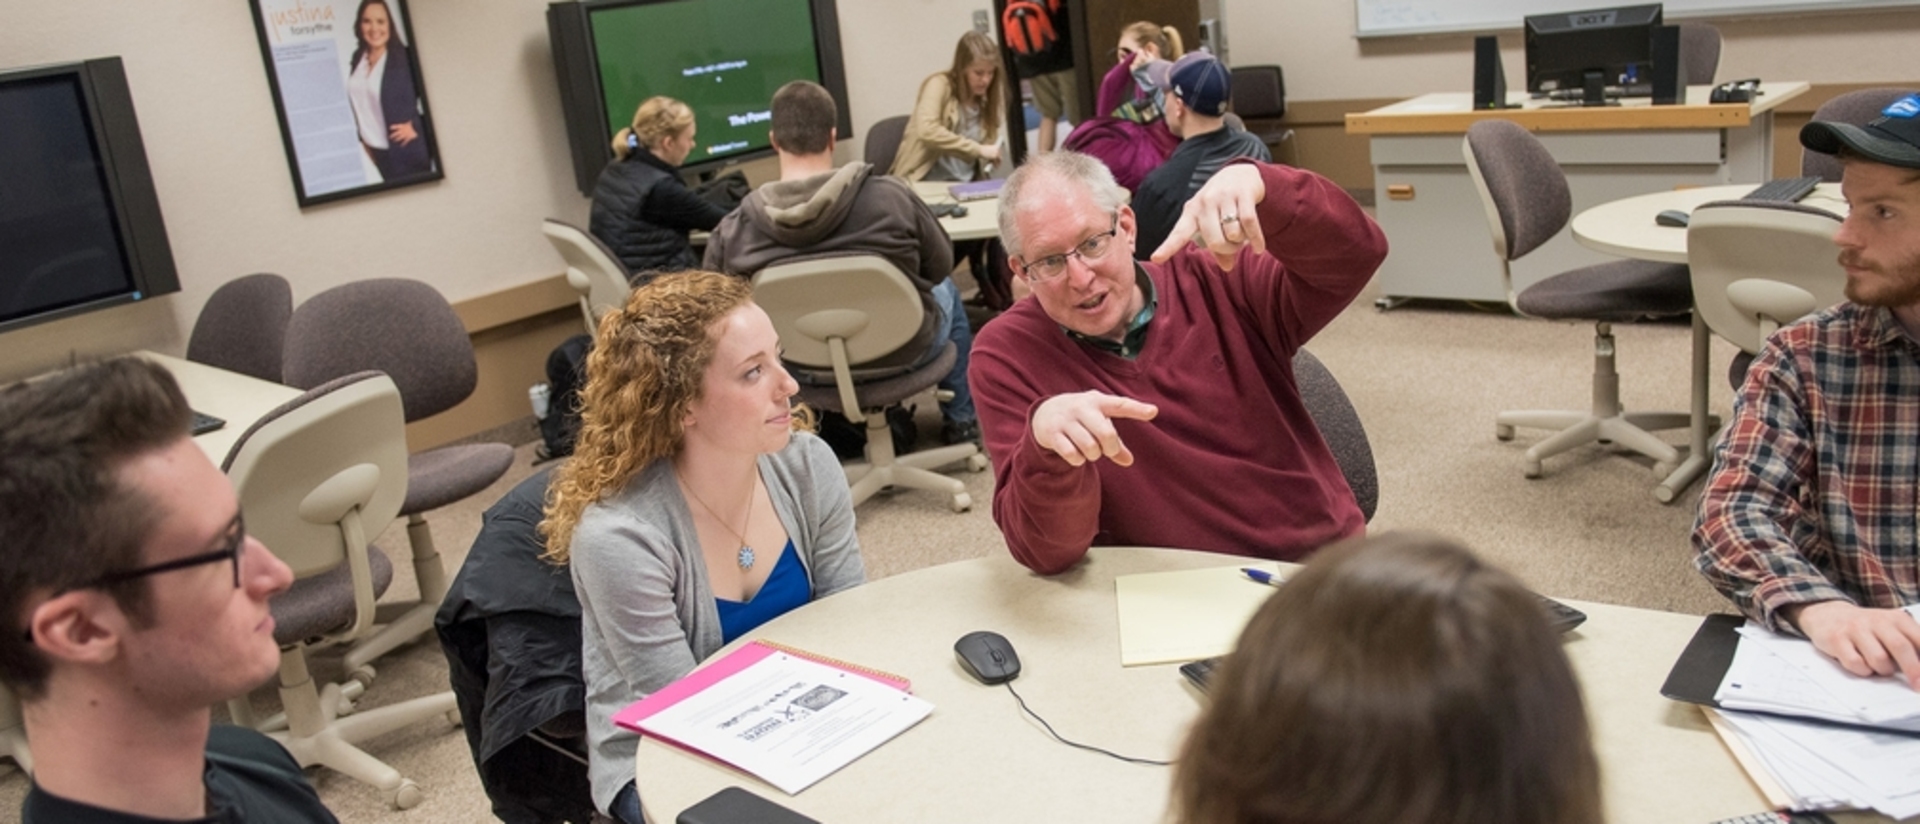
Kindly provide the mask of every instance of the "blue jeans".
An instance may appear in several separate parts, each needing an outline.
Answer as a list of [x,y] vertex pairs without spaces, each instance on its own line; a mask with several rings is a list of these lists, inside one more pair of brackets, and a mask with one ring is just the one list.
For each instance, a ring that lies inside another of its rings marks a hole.
[[624,824],[645,824],[637,791],[637,785],[635,781],[630,781],[617,793],[610,810],[612,817]]

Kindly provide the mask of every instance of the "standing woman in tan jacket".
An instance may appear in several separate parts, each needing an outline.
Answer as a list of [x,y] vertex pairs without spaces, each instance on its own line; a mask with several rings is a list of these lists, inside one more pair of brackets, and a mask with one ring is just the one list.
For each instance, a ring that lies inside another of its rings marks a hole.
[[957,43],[952,68],[924,79],[890,173],[910,180],[943,180],[968,181],[987,177],[987,169],[1001,158],[1000,135],[1006,102],[1006,88],[998,46],[984,34],[969,30]]

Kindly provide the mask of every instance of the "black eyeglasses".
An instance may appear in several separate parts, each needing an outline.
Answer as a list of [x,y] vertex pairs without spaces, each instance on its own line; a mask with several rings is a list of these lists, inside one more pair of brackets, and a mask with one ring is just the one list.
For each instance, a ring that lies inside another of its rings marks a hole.
[[247,535],[242,514],[238,512],[219,537],[219,548],[210,552],[189,556],[158,564],[104,575],[74,588],[83,589],[107,586],[162,573],[214,563],[224,560],[229,561],[232,567],[232,581],[235,588],[240,587],[240,561]]
[[1106,232],[1095,234],[1080,242],[1074,249],[1064,253],[1052,255],[1029,262],[1021,262],[1022,273],[1032,282],[1045,282],[1053,280],[1065,272],[1070,257],[1079,257],[1084,262],[1098,260],[1106,255],[1117,232],[1118,212],[1113,217],[1111,228]]
[[[240,587],[240,562],[247,536],[242,513],[237,512],[218,538],[219,548],[209,552],[185,557],[153,565],[107,574],[83,583],[62,589],[61,593],[84,589],[104,587],[158,574],[225,561],[231,563],[233,587]],[[32,632],[30,626],[26,633],[26,640],[32,642]]]

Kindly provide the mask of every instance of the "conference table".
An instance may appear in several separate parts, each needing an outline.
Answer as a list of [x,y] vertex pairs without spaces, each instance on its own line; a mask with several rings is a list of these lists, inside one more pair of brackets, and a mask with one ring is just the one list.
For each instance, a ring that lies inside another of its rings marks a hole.
[[[1673,189],[1623,198],[1586,209],[1575,216],[1570,225],[1573,238],[1587,248],[1610,255],[1666,263],[1688,263],[1686,228],[1657,225],[1654,217],[1666,209],[1690,212],[1699,205],[1714,201],[1738,199],[1755,188],[1752,184]],[[1691,400],[1688,455],[1654,490],[1655,499],[1668,504],[1709,468],[1711,443],[1715,427],[1708,410],[1711,383],[1710,334],[1699,312],[1692,316]],[[1822,183],[1799,203],[1846,216],[1848,208],[1837,183]]]
[[[1744,182],[1757,184],[1772,177],[1774,112],[1784,103],[1809,91],[1807,82],[1768,80],[1751,103],[1712,104],[1710,86],[1690,86],[1683,104],[1655,106],[1646,98],[1628,99],[1622,105],[1591,108],[1531,99],[1523,90],[1509,94],[1510,109],[1474,110],[1471,91],[1431,93],[1345,117],[1345,132],[1368,138],[1373,169],[1376,219],[1388,237],[1390,252],[1375,277],[1382,309],[1412,297],[1505,303],[1507,299],[1478,191],[1465,165],[1461,142],[1468,127],[1482,119],[1507,119],[1532,130],[1565,172],[1575,211],[1643,192]],[[1548,276],[1607,259],[1559,237],[1510,265],[1516,291]]]
[[[962,670],[952,649],[958,637],[973,630],[996,630],[1009,640],[1022,661],[1023,671],[1011,686],[1064,737],[1135,757],[1171,761],[1206,699],[1178,674],[1176,664],[1121,667],[1115,577],[1136,573],[1217,568],[1229,576],[1249,559],[1187,550],[1095,547],[1084,562],[1058,577],[1035,576],[1002,552],[880,579],[797,609],[734,642],[764,639],[904,676],[935,710],[918,725],[794,796],[702,756],[645,737],[637,747],[636,772],[642,801],[655,822],[671,822],[680,811],[726,786],[738,785],[823,822],[1160,822],[1167,807],[1172,768],[1125,763],[1058,743],[1023,714],[1006,687],[981,685]],[[1569,600],[1590,619],[1565,637],[1565,649],[1583,686],[1602,772],[1607,819],[1617,822],[1709,822],[1766,809],[1765,802],[1694,707],[1669,701],[1658,693],[1665,676],[1701,621],[1701,617]]]

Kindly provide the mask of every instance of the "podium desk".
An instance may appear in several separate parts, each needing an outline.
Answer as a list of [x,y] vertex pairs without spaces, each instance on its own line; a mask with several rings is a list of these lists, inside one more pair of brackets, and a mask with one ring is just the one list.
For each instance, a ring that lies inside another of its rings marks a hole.
[[224,419],[226,423],[222,428],[194,437],[195,441],[218,467],[241,434],[256,421],[278,406],[300,395],[301,390],[180,358],[144,351],[137,355],[161,365],[168,370],[179,384],[189,404],[194,410]]
[[[1509,95],[1514,109],[1473,111],[1470,92],[1428,94],[1366,112],[1346,115],[1346,132],[1368,136],[1375,177],[1375,214],[1389,241],[1389,254],[1377,276],[1382,309],[1412,297],[1506,303],[1497,258],[1493,255],[1485,209],[1465,165],[1461,148],[1469,125],[1487,117],[1514,120],[1536,133],[1567,175],[1574,213],[1606,202],[1657,190],[1763,181],[1771,177],[1773,110],[1809,89],[1807,82],[1765,82],[1759,99],[1749,104],[1708,104],[1711,86],[1689,87],[1686,104],[1653,106],[1647,98],[1628,99],[1620,106],[1588,108],[1528,99],[1524,91]],[[1515,290],[1567,269],[1604,262],[1611,258],[1579,246],[1563,233],[1512,265]]]
[[[1169,796],[1172,768],[1129,764],[1058,743],[1023,715],[1005,687],[980,685],[962,671],[951,648],[969,630],[996,630],[1007,637],[1022,660],[1023,672],[1013,683],[1030,706],[1066,738],[1137,757],[1172,760],[1205,698],[1185,683],[1174,664],[1121,668],[1114,577],[1134,573],[1244,565],[1244,558],[1195,551],[1096,547],[1083,564],[1052,578],[1033,575],[1000,550],[989,557],[937,566],[878,580],[797,609],[748,634],[908,677],[915,693],[935,705],[928,719],[791,798],[749,775],[649,738],[638,744],[636,772],[641,798],[654,821],[671,821],[680,811],[726,786],[739,785],[824,822],[867,821],[958,822],[996,821],[1161,822]],[[1607,818],[1615,822],[1706,822],[1763,810],[1766,805],[1695,707],[1665,700],[1658,688],[1701,620],[1696,616],[1572,601],[1590,620],[1566,636],[1565,647],[1582,684],[1601,766]]]

